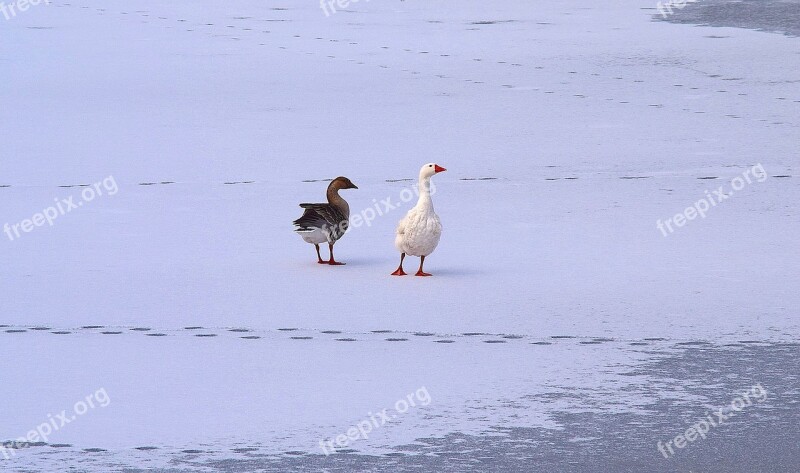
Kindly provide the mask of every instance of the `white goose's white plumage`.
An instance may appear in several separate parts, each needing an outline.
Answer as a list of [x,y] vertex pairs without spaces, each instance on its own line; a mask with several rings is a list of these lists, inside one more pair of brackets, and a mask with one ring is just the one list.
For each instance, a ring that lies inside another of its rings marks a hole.
[[431,177],[439,172],[447,170],[434,163],[428,163],[421,168],[419,178],[419,199],[415,207],[411,209],[399,223],[396,231],[395,246],[401,253],[401,260],[400,267],[392,275],[406,275],[402,267],[403,260],[407,254],[421,257],[420,268],[416,275],[421,276],[431,276],[423,272],[424,259],[434,251],[438,245],[442,230],[442,226],[439,218],[434,209],[431,197]]

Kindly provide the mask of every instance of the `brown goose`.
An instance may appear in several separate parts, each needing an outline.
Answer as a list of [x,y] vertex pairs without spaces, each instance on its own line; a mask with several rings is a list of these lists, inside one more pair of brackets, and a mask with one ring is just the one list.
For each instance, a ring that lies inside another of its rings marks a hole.
[[[293,222],[296,227],[295,231],[307,242],[315,245],[319,264],[340,265],[346,264],[334,260],[333,247],[336,241],[341,238],[348,229],[350,208],[348,204],[337,192],[342,189],[359,189],[348,178],[341,176],[333,180],[327,188],[327,203],[303,203],[299,206],[305,210],[302,216]],[[319,244],[328,242],[330,254],[330,261],[325,261],[321,258]]]

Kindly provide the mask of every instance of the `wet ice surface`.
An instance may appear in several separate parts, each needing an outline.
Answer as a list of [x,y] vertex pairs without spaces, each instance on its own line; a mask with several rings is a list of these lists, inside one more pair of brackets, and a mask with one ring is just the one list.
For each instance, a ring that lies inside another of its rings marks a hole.
[[[720,472],[748,471],[793,472],[800,463],[798,396],[800,385],[800,344],[731,344],[724,347],[701,344],[632,368],[630,375],[646,375],[652,383],[641,394],[650,395],[660,390],[670,390],[678,379],[687,392],[679,398],[665,399],[643,406],[640,413],[588,412],[553,412],[553,421],[558,425],[557,429],[496,427],[489,435],[478,436],[453,433],[440,438],[418,439],[417,444],[398,447],[396,453],[376,458],[352,453],[325,458],[318,455],[288,456],[281,459],[260,459],[211,461],[206,464],[222,471],[235,471],[264,468],[268,471],[285,471],[292,468],[335,471],[494,471],[621,472],[664,472],[687,471]],[[666,460],[657,449],[656,442],[669,440],[719,407],[730,405],[733,398],[759,382],[768,391],[767,400],[744,408],[739,415],[710,430],[706,439],[698,438]],[[606,401],[611,403],[623,400],[629,392],[619,396],[609,395]],[[684,402],[686,394],[700,398],[703,402]],[[530,395],[537,401],[547,403],[548,395]],[[581,400],[581,391],[569,395]]]
[[[200,443],[180,448],[161,446],[140,446],[134,449],[108,451],[69,445],[39,446],[20,451],[18,460],[33,461],[31,469],[23,467],[15,471],[40,471],[66,460],[80,471],[177,472],[306,471],[522,471],[535,470],[566,472],[663,472],[686,471],[723,472],[746,471],[793,472],[800,460],[798,399],[800,364],[800,345],[793,343],[766,343],[747,340],[721,345],[707,342],[672,342],[660,340],[617,341],[589,339],[553,338],[532,342],[524,337],[509,340],[509,346],[491,350],[521,350],[524,357],[547,358],[548,352],[557,351],[581,358],[600,354],[594,342],[640,362],[596,367],[605,372],[605,381],[596,385],[579,387],[555,384],[537,387],[528,394],[501,402],[487,398],[485,405],[472,406],[478,415],[498,409],[515,410],[545,409],[549,417],[549,427],[513,427],[487,424],[481,433],[461,433],[458,429],[433,437],[426,437],[365,455],[359,441],[343,452],[327,456],[312,448],[277,452],[273,442],[243,442],[238,444]],[[755,385],[762,387],[766,397],[746,406],[719,425],[711,427],[705,439],[699,437],[665,460],[656,445],[672,439],[697,422],[727,405]],[[449,336],[459,344],[471,343],[461,336]],[[424,422],[442,422],[432,412]],[[524,369],[517,374],[522,378],[535,374]],[[433,400],[440,392],[431,388]],[[361,334],[361,343],[371,337]],[[473,346],[470,353],[482,353]]]
[[[112,400],[0,465],[6,471],[243,471],[771,471],[797,470],[797,287],[798,106],[796,38],[759,32],[653,22],[650,0],[591,6],[582,0],[546,3],[461,1],[458,8],[417,1],[372,0],[326,18],[314,2],[264,8],[263,1],[80,1],[40,5],[5,23],[0,61],[8,81],[0,91],[0,114],[8,137],[0,149],[0,222],[15,223],[111,174],[120,190],[12,242],[2,242],[0,359],[9,360],[0,377],[0,439],[14,439],[102,386]],[[396,222],[410,204],[349,233],[336,247],[345,268],[317,266],[312,249],[289,231],[300,202],[322,198],[327,178],[345,173],[361,188],[346,195],[354,212],[401,193],[422,163],[433,159],[450,170],[437,178],[436,207],[446,227],[440,247],[427,263],[432,279],[388,277],[398,261],[391,244]],[[757,382],[770,396],[665,460],[655,446],[683,432],[708,410],[724,405]],[[320,455],[318,440],[331,438],[424,385],[432,399],[330,457]],[[758,164],[770,175],[665,238],[655,225]]]
[[[703,0],[688,4],[683,8],[677,8],[665,9],[667,17],[657,14],[656,18],[677,23],[706,25],[720,27],[735,27],[755,29],[770,32],[778,32],[794,36],[800,35],[800,1],[794,0],[769,1],[762,0]],[[669,2],[660,2],[664,4]]]

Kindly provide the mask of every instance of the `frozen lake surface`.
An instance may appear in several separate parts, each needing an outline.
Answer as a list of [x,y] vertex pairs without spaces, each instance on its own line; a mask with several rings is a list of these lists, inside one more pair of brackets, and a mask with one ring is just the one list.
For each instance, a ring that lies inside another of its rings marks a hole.
[[[7,362],[0,385],[0,464],[4,471],[171,472],[330,471],[795,472],[800,461],[798,423],[798,222],[799,58],[796,2],[697,2],[660,21],[653,1],[627,0],[606,6],[575,2],[439,2],[374,0],[324,13],[317,2],[80,0],[37,5],[0,22],[1,91],[0,197],[3,313],[0,317],[0,355]],[[406,201],[420,165],[430,161],[449,169],[436,177],[433,201],[445,227],[440,246],[425,264],[433,278],[390,278],[399,258],[392,245],[396,223],[414,203]],[[345,193],[354,215],[381,209],[370,224],[354,228],[335,247],[344,267],[318,266],[313,249],[290,231],[301,202],[321,201],[329,178],[345,174],[360,188]],[[747,394],[752,397],[732,418],[687,442],[689,427]],[[369,420],[373,426],[325,456],[324,445]],[[27,231],[24,222],[60,206],[69,209]],[[32,431],[39,436],[27,445],[10,443]]]
[[[724,27],[737,27],[757,29],[763,31],[784,33],[793,36],[800,36],[800,1],[796,0],[769,1],[759,0],[704,0],[700,2],[687,4],[684,8],[662,8],[667,15],[665,19],[679,23],[688,23]],[[674,13],[669,14],[670,10]]]

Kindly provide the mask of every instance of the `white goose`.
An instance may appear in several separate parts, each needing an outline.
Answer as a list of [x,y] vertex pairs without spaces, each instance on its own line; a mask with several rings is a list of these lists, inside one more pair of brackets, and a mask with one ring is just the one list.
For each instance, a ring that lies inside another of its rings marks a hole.
[[419,200],[415,207],[411,209],[399,223],[396,232],[395,246],[401,253],[400,267],[391,275],[400,276],[406,275],[403,269],[403,260],[407,254],[421,257],[420,267],[415,276],[430,276],[432,275],[423,271],[425,257],[431,254],[438,245],[442,230],[440,220],[433,207],[430,190],[431,176],[447,170],[434,163],[428,163],[421,168],[419,176]]

